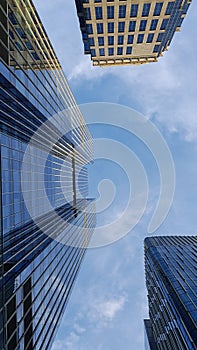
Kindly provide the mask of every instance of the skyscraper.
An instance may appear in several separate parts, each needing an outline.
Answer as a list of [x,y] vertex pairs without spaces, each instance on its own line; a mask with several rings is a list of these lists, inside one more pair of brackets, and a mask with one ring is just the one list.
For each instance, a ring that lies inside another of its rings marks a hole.
[[84,44],[84,50],[86,54],[90,54],[94,66],[116,65],[129,64],[140,64],[152,62],[156,62],[159,56],[162,56],[164,51],[168,49],[175,32],[180,30],[184,18],[192,0],[177,0],[171,1],[165,0],[161,1],[149,0],[144,1],[138,0],[133,1],[129,0],[75,0]]
[[0,53],[0,116],[1,122],[0,175],[0,222],[1,226],[0,249],[1,254],[0,295],[0,350],[13,350],[50,349],[53,340],[65,308],[91,236],[95,222],[94,206],[92,201],[87,199],[88,190],[87,165],[92,159],[92,139],[62,70],[61,66],[31,0],[0,0],[0,38],[1,42]]
[[151,237],[145,239],[145,262],[146,284],[148,292],[149,314],[151,320],[145,320],[146,345],[146,349],[157,350],[171,349],[176,350],[192,350],[197,349],[197,272],[196,266],[197,262],[197,236],[166,236],[164,237]]

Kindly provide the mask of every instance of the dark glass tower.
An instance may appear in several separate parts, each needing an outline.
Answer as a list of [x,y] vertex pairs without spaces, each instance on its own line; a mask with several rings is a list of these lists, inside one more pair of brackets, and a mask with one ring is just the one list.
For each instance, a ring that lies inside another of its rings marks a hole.
[[60,322],[91,236],[95,222],[93,203],[86,198],[88,190],[87,165],[92,160],[92,140],[90,134],[66,80],[63,71],[31,0],[0,0],[0,42],[0,117],[1,123],[0,136],[1,140],[0,157],[0,199],[1,203],[0,216],[1,233],[0,242],[1,263],[0,286],[0,350],[13,350],[50,349],[58,326]]
[[150,320],[145,320],[145,328],[146,332],[147,348],[152,350],[157,349],[162,350],[166,349],[181,350],[192,350],[197,349],[197,255],[197,237],[191,236],[167,236],[163,237],[153,237],[145,239],[145,262],[146,282],[148,293],[149,312]]

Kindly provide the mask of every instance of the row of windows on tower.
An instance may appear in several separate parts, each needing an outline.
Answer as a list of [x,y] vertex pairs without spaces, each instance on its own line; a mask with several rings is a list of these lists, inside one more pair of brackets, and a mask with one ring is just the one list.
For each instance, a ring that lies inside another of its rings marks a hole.
[[[161,11],[163,6],[163,2],[157,2],[154,7],[153,16],[160,16]],[[131,4],[130,11],[130,17],[136,17],[138,16],[139,4]],[[143,6],[141,16],[145,17],[149,16],[151,5],[151,3],[145,3]],[[120,5],[119,8],[118,17],[120,18],[124,18],[126,17],[127,5]],[[95,7],[95,16],[97,20],[99,20],[103,19],[103,7],[99,6],[101,7]],[[115,12],[114,10],[114,6],[107,6],[107,19],[114,19]],[[165,11],[165,15],[171,15],[175,2],[169,2],[167,6]],[[85,8],[86,14],[86,18],[87,20],[91,20],[91,12],[90,8]]]
[[[153,19],[150,24],[150,26],[149,30],[156,30],[157,28],[158,23],[158,19]],[[141,20],[140,23],[139,27],[139,31],[145,31],[147,26],[147,20]],[[130,21],[128,31],[130,32],[134,32],[136,29],[136,21]],[[97,34],[103,34],[104,30],[104,26],[103,23],[97,23]],[[118,22],[118,32],[120,33],[125,31],[125,22]],[[114,22],[110,22],[106,25],[108,25],[108,33],[114,33]],[[162,24],[161,22],[160,30],[165,30],[169,19],[163,19]],[[87,31],[89,34],[93,34],[93,28],[92,24],[87,24]]]
[[[108,56],[113,56],[115,55],[115,51],[113,47],[109,48],[106,49],[104,48],[99,48],[99,56],[105,56],[108,52]],[[132,54],[132,46],[127,46],[126,51],[126,55],[128,55]],[[117,50],[117,55],[123,55],[123,47],[118,47]],[[160,47],[160,45],[155,45],[153,51],[155,53],[159,51]],[[140,34],[140,37],[138,37],[138,43],[142,43],[143,41],[143,35]],[[94,57],[96,56],[96,51],[95,49],[91,49],[91,56]]]
[[[114,36],[108,36],[107,39],[107,43],[105,42],[105,38],[101,36],[102,37],[98,37],[98,44],[99,46],[103,46],[106,44],[110,45],[114,45]],[[154,33],[149,33],[146,40],[146,43],[152,43],[154,38]],[[117,44],[119,45],[123,45],[124,43],[124,35],[119,35],[117,39]],[[133,44],[134,39],[134,35],[128,35],[127,40],[127,44]],[[139,34],[137,38],[137,43],[142,43],[144,40],[144,34]],[[164,33],[159,33],[157,36],[156,42],[161,42],[163,38]],[[95,41],[93,37],[89,39],[89,42],[90,46],[95,46]]]

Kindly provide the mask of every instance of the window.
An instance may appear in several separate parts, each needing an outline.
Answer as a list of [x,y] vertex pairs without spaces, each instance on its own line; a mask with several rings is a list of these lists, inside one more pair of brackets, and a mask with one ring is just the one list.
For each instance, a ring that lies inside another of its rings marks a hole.
[[152,43],[154,36],[154,35],[155,34],[151,33],[149,34],[148,35],[146,43],[147,42],[148,43]]
[[114,33],[114,23],[113,22],[109,22],[108,25],[108,33]]
[[109,19],[113,19],[114,17],[114,6],[107,6],[107,18]]
[[137,43],[142,43],[144,38],[144,34],[138,34]]
[[163,4],[162,2],[159,2],[155,4],[155,7],[153,15],[155,16],[159,16],[160,15]]
[[102,19],[103,18],[102,13],[102,7],[95,7],[95,13],[96,19]]
[[86,14],[86,19],[89,20],[91,19],[91,15],[90,8],[86,8],[85,10]]
[[133,44],[134,36],[135,35],[128,35],[127,45],[128,44]]
[[100,56],[104,56],[105,55],[105,51],[104,48],[100,48],[99,50],[99,54]]
[[108,36],[108,45],[114,45],[114,36]]
[[166,9],[165,15],[171,15],[175,2],[169,2]]
[[137,17],[138,9],[138,4],[132,4],[131,7],[130,13],[130,17]]
[[92,36],[90,39],[89,37],[89,42],[90,46],[94,46],[95,45],[94,38]]
[[124,32],[125,24],[125,22],[119,22],[118,25],[118,32]]
[[129,29],[130,33],[131,31],[135,31],[136,23],[136,21],[130,21],[129,25]]
[[156,53],[154,52],[159,52],[159,49],[160,45],[155,45],[154,48],[153,52]]
[[145,17],[149,16],[150,8],[151,4],[150,3],[146,3],[143,5],[142,16],[143,17]]
[[162,30],[166,29],[166,27],[168,23],[168,19],[163,19],[160,29]]
[[103,23],[97,23],[97,33],[99,34],[103,34]]
[[159,33],[157,38],[157,42],[161,42],[163,38],[164,33]]
[[158,19],[155,19],[151,21],[150,30],[156,30],[157,24],[158,23]]
[[119,35],[118,38],[118,45],[120,45],[124,43],[124,36],[123,35]]
[[98,45],[100,46],[104,46],[104,37],[98,37]]
[[147,20],[141,20],[140,22],[140,26],[139,31],[145,31],[146,28]]
[[126,14],[126,5],[120,5],[119,8],[119,18],[125,18]]
[[128,46],[126,52],[127,55],[132,53],[132,47],[130,46]]
[[114,55],[114,48],[108,48],[108,55],[110,56]]
[[[102,2],[102,0],[94,0],[95,4],[96,3]],[[88,2],[89,2],[89,1],[88,0]]]
[[97,56],[96,55],[96,53],[95,49],[90,49],[91,55],[93,57]]
[[123,48],[122,47],[118,47],[117,50],[117,55],[122,55],[123,53]]
[[93,32],[92,24],[87,24],[87,32],[90,34],[94,33]]

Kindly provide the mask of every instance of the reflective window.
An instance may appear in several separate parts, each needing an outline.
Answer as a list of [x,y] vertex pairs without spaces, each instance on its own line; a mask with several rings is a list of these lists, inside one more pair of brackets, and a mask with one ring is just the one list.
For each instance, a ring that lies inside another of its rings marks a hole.
[[175,2],[169,2],[166,9],[165,15],[171,15],[173,9],[175,4]]
[[124,35],[119,35],[118,38],[118,44],[120,45],[124,43]]
[[164,34],[165,33],[159,33],[157,38],[157,42],[161,42],[163,38]]
[[108,25],[108,33],[114,33],[114,23],[113,22],[109,22]]
[[139,30],[141,31],[145,31],[146,28],[147,20],[142,20],[141,19],[140,24]]
[[103,18],[102,11],[102,7],[95,7],[95,13],[96,19],[102,19]]
[[160,15],[163,4],[162,2],[157,2],[155,5],[154,11],[153,15],[155,16],[159,16]]
[[99,34],[103,34],[103,23],[97,23],[97,33]]
[[154,19],[151,21],[150,30],[156,30],[158,22],[158,19]]
[[147,43],[151,43],[153,41],[154,35],[155,34],[151,33],[149,34],[148,35],[146,43],[147,41]]
[[125,26],[125,22],[119,22],[118,25],[118,32],[124,32]]
[[154,52],[159,52],[160,45],[155,45],[154,48],[153,52],[156,53]]
[[135,35],[128,35],[127,45],[128,44],[133,44],[134,36]]
[[144,38],[144,34],[138,34],[137,41],[137,43],[142,43]]
[[138,9],[138,4],[132,4],[131,7],[130,13],[130,17],[137,17]]
[[120,5],[119,8],[119,18],[125,18],[126,14],[126,5]]
[[104,48],[100,48],[99,50],[99,54],[100,56],[104,56],[105,55],[105,51]]
[[108,36],[108,45],[114,45],[114,36]]
[[108,48],[108,54],[109,56],[114,55],[114,48]]
[[122,55],[123,53],[123,47],[118,47],[117,50],[117,55]]
[[90,8],[85,8],[86,15],[86,19],[89,20],[91,20],[91,13]]
[[104,37],[98,37],[98,45],[100,46],[104,46]]
[[136,21],[130,21],[129,25],[129,29],[130,33],[131,31],[135,31],[136,23]]
[[162,30],[166,29],[166,27],[168,23],[169,19],[163,19],[160,29]]
[[114,6],[107,6],[107,18],[109,19],[113,19],[114,17]]
[[128,46],[126,52],[127,55],[132,53],[132,47],[130,46]]
[[144,3],[142,13],[142,17],[148,17],[149,15],[151,4],[149,3]]

